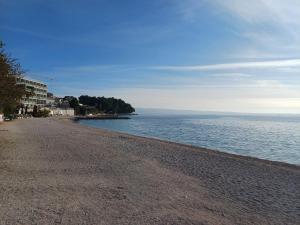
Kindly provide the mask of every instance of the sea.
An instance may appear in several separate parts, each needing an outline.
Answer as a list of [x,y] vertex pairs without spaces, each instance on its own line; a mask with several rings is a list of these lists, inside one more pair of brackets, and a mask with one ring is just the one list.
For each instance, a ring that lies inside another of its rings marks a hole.
[[277,115],[237,114],[191,113],[193,114],[183,113],[172,114],[164,113],[141,113],[133,116],[128,120],[83,120],[78,123],[93,127],[122,132],[135,135],[155,138],[212,149],[224,152],[270,160],[284,162],[292,164],[300,165],[300,115]]

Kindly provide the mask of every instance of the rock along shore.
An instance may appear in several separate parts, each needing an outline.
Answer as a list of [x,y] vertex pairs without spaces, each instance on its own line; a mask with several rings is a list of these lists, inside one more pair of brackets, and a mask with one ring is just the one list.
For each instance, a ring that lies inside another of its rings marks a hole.
[[50,118],[48,119],[25,119],[0,125],[0,224],[101,224],[124,225],[159,224],[163,225],[206,224],[214,225],[229,224],[235,225],[260,224],[300,224],[300,170],[299,166],[234,155],[180,144],[139,137],[82,126],[69,120]]

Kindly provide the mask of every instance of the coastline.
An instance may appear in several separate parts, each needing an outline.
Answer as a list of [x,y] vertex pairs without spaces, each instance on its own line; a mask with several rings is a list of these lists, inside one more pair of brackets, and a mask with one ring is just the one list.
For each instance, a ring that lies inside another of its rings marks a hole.
[[300,168],[300,165],[286,162],[260,158],[252,156],[246,155],[244,155],[223,151],[219,149],[208,148],[185,143],[182,143],[174,141],[163,139],[156,137],[137,135],[124,132],[120,131],[97,127],[90,126],[83,124],[79,123],[80,119],[78,120],[72,120],[72,123],[73,122],[80,126],[87,128],[99,130],[107,132],[115,133],[121,135],[149,140],[156,141],[168,144],[173,144],[184,147],[189,147],[187,148],[193,149],[197,151],[207,151],[211,153],[215,153],[216,155],[220,155],[224,154],[225,157],[230,157],[235,158],[238,160],[244,160],[249,161],[247,160],[261,161],[261,163],[269,164],[273,166],[277,165],[278,166],[284,166],[289,167]]
[[166,140],[173,142],[197,146],[197,147],[211,149],[232,154],[247,156],[268,160],[287,163],[296,165],[300,165],[300,151],[298,151],[300,144],[300,116],[296,119],[290,118],[283,119],[274,117],[245,117],[241,115],[235,116],[201,115],[174,115],[142,115],[127,121],[110,121],[112,120],[102,121],[94,120],[90,121],[82,120],[79,123],[93,127],[126,133],[141,136]]
[[[40,221],[50,225],[52,221],[58,220],[63,224],[80,224],[84,223],[93,224],[247,224],[296,224],[299,220],[300,196],[300,166],[231,154],[162,140],[137,136],[89,127],[75,123],[70,120],[50,118],[51,119],[31,119],[2,124],[0,129],[8,129],[0,137],[0,164],[3,169],[0,173],[1,181],[1,191],[1,197],[7,200],[9,207],[2,205],[0,209],[0,220],[14,223],[18,219],[26,223]],[[29,210],[18,206],[29,205]]]

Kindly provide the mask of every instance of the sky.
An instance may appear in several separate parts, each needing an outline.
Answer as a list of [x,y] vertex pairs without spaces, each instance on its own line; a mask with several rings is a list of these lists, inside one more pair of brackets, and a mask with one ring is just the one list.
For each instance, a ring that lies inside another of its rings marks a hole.
[[58,96],[73,95],[111,96],[124,99],[135,107],[209,111],[262,113],[300,113],[300,0],[153,0],[149,1],[133,0],[25,0],[0,0],[0,39],[5,42],[7,51],[18,60],[27,72],[27,76],[47,83],[51,92]]

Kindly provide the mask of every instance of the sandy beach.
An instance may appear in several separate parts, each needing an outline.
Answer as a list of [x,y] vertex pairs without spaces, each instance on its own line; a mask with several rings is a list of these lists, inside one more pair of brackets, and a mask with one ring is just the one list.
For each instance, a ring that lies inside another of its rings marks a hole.
[[239,156],[163,141],[139,137],[82,126],[69,120],[48,118],[50,119],[26,119],[0,124],[0,224],[60,224],[139,225],[143,224],[180,225],[188,224],[215,225],[280,224],[284,225],[300,223],[300,166]]

